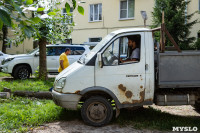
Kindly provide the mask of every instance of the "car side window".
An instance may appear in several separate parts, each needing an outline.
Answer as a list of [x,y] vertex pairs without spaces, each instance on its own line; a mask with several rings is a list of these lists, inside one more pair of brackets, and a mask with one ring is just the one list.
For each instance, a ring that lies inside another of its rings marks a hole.
[[47,47],[46,51],[46,55],[49,56],[55,56],[56,54],[56,48],[54,47]]
[[76,55],[81,55],[85,52],[85,48],[81,47],[74,47],[74,49],[73,54]]
[[65,49],[68,48],[71,50],[71,54],[69,55],[73,55],[73,51],[74,51],[73,47],[57,47],[56,54],[57,55],[59,56],[60,55],[64,52],[65,52]]

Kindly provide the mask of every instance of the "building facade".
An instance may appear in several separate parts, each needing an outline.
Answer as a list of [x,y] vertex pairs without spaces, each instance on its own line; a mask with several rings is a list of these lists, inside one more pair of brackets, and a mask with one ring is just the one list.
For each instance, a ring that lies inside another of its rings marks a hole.
[[[78,5],[82,6],[85,10],[84,15],[79,14],[77,10],[73,11],[73,16],[70,21],[75,23],[74,29],[72,33],[71,38],[67,40],[68,43],[79,44],[98,42],[104,37],[111,32],[119,29],[139,27],[144,27],[144,21],[141,15],[141,11],[146,11],[148,18],[146,22],[147,27],[152,25],[152,15],[153,9],[155,5],[155,0],[82,0],[84,1],[77,0]],[[17,46],[11,44],[7,49],[7,54],[13,54],[26,53],[30,51],[34,48],[34,44],[32,39],[28,40],[28,39],[24,41],[24,43]],[[186,14],[190,14],[198,10],[199,14],[198,12],[191,20],[200,19],[200,5],[200,0],[191,0],[191,3],[187,6]],[[191,36],[200,38],[200,33],[198,33],[200,29],[200,22],[192,27],[191,32]],[[63,16],[67,16],[64,8],[66,1],[63,1],[59,7],[62,9]],[[2,45],[0,41],[0,49],[1,51]],[[72,12],[72,9],[69,11]]]
[[[125,28],[144,27],[144,21],[141,15],[141,11],[146,11],[148,19],[147,19],[146,23],[147,27],[151,25],[152,25],[152,15],[153,9],[155,5],[155,0],[84,0],[84,2],[79,2],[79,5],[83,6],[85,11],[84,15],[79,14],[76,9],[73,13],[73,21],[75,22],[75,26],[73,31],[72,34],[72,43],[77,44],[79,44],[91,42],[97,42],[99,41],[108,34],[113,31],[116,30],[120,29]],[[191,0],[191,3],[188,5],[186,14],[190,14],[196,11],[200,11],[200,0]],[[200,29],[200,25],[199,23],[195,25],[194,25],[192,29],[191,30],[191,36],[197,37],[200,36],[198,33]],[[192,19],[192,20],[200,18],[200,14],[195,14],[195,15]],[[61,7],[64,7],[64,3],[63,3]]]

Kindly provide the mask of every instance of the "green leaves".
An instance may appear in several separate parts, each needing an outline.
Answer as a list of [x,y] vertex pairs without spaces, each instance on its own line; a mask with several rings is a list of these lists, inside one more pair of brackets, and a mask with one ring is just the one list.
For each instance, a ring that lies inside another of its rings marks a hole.
[[9,14],[4,10],[3,11],[1,7],[0,9],[0,15],[1,13],[0,17],[1,21],[8,26],[11,26],[11,19]]
[[39,8],[38,7],[37,12],[40,12],[44,11],[45,8]]
[[82,6],[78,6],[78,12],[82,15],[84,15],[84,8]]
[[76,7],[76,0],[72,0],[74,10]]
[[32,21],[36,24],[42,21],[41,20],[39,17],[34,17],[36,18],[31,18]]
[[48,15],[51,16],[55,16],[56,14],[56,12],[49,12]]
[[26,0],[26,5],[29,5],[33,3],[33,0]]
[[65,4],[65,8],[67,13],[70,13],[70,5],[66,2]]
[[0,21],[0,31],[2,29],[3,25],[3,21],[1,19]]

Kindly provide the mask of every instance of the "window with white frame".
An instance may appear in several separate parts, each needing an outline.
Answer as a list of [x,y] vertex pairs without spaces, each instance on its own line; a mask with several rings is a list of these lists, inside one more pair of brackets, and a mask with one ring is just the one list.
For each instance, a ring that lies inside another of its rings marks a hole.
[[67,23],[71,24],[73,21],[73,8],[70,8],[70,13],[69,15],[66,11],[66,8],[63,8],[61,14],[62,12],[62,16],[65,16],[63,17],[68,19],[64,21],[66,22],[63,22],[63,24],[69,24]]
[[120,0],[120,19],[129,19],[134,18],[134,14],[135,10],[134,12],[135,8],[135,0]]
[[89,16],[89,21],[93,22],[94,21],[101,21],[102,19],[102,4],[91,4],[90,7],[90,16],[89,14],[90,18]]

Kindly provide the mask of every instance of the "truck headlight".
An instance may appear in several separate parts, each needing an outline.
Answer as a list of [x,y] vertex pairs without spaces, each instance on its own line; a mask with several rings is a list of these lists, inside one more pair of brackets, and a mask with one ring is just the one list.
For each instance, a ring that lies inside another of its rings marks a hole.
[[57,91],[61,92],[64,87],[66,82],[66,78],[62,78],[60,79],[54,83],[54,89]]

